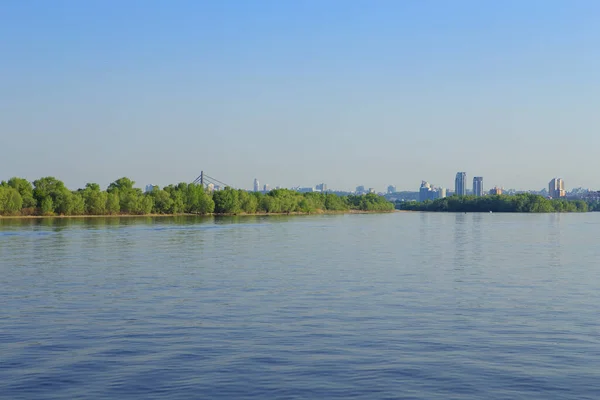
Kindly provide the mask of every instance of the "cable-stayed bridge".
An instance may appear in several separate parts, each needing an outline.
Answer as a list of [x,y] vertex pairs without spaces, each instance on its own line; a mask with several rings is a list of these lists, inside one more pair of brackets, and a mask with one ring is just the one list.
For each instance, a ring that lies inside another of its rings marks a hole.
[[226,187],[234,188],[232,186],[225,183],[204,173],[202,170],[200,174],[192,183],[196,184],[200,184],[207,188],[211,185],[215,188],[219,188],[223,189]]

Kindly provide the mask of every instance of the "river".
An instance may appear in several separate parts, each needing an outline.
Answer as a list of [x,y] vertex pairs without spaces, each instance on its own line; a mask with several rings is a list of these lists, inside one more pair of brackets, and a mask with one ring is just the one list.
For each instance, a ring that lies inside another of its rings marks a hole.
[[0,399],[159,399],[312,398],[499,399],[597,399],[600,395],[600,245],[600,214],[476,214],[396,213],[392,214],[197,218],[191,217],[0,220]]

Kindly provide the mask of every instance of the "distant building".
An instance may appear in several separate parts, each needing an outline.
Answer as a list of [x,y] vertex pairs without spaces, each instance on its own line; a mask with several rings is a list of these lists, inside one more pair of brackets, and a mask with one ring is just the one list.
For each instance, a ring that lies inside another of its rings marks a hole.
[[489,192],[490,195],[501,195],[503,192],[502,188],[497,187],[493,187]]
[[368,193],[376,193],[376,192],[374,188],[369,188],[368,191]]
[[154,185],[148,184],[150,185],[146,185],[145,190],[146,193],[149,193],[153,191],[154,189]]
[[430,195],[431,187],[429,183],[425,181],[422,181],[419,191],[419,202],[423,202],[429,199]]
[[600,201],[600,191],[589,191],[584,195],[583,199],[589,202],[596,201]]
[[429,200],[435,200],[437,197],[437,191],[426,181],[422,181],[419,191],[419,201],[422,202]]
[[553,178],[549,183],[549,188],[548,193],[551,198],[557,198],[564,197],[566,196],[566,192],[564,188],[564,183],[563,179],[559,178]]
[[325,183],[321,183],[316,185],[316,190],[322,192],[326,192],[327,190],[327,185]]
[[473,195],[480,197],[484,195],[483,188],[483,177],[474,177],[473,180]]
[[437,188],[437,198],[439,199],[447,197],[446,190],[445,188]]
[[365,187],[361,185],[362,186],[357,186],[356,189],[356,193],[359,194],[365,193]]
[[466,181],[467,177],[465,172],[459,172],[456,174],[455,183],[455,194],[459,196],[466,196],[467,192],[466,185]]
[[392,185],[389,185],[387,188],[387,193],[389,194],[396,193],[397,189],[396,191],[396,186]]
[[267,193],[268,192],[270,191],[270,187],[269,184],[265,184],[263,187],[263,192]]
[[295,190],[302,193],[313,192],[315,191],[313,187],[300,187]]
[[259,192],[260,190],[260,185],[258,179],[255,178],[254,181],[254,192]]
[[212,183],[209,183],[207,186],[207,190],[210,192],[212,192],[219,189],[217,188],[219,187],[214,187],[216,186]]

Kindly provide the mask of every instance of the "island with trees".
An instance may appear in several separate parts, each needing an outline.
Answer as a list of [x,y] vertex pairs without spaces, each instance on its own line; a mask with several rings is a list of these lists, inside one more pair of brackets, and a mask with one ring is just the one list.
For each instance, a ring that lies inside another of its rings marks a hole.
[[473,196],[452,196],[431,201],[419,202],[414,201],[406,202],[396,202],[396,208],[400,210],[439,212],[501,212],[526,213],[582,212],[596,211],[596,205],[591,206],[583,200],[549,199],[540,195],[524,193],[514,195],[492,195],[479,197]]
[[220,214],[304,214],[330,212],[389,212],[394,210],[394,204],[388,201],[382,196],[374,194],[341,196],[324,192],[301,193],[286,189],[278,189],[265,193],[229,188],[216,191],[210,191],[199,184],[180,183],[162,188],[156,187],[145,193],[140,189],[134,187],[135,182],[125,177],[112,182],[105,191],[97,183],[88,183],[85,188],[72,191],[67,188],[63,182],[53,177],[44,177],[31,182],[22,178],[14,178],[0,182],[0,216],[60,216],[143,215],[157,214],[166,215],[193,214],[201,215]]

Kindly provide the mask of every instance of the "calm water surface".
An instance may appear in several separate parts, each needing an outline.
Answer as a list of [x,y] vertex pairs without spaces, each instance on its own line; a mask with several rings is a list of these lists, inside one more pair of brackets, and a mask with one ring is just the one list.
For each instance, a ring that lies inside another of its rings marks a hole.
[[139,218],[35,220],[0,220],[0,397],[10,399],[64,399],[87,398],[125,399],[340,398],[468,399],[600,399],[600,245],[600,214],[543,215],[398,213],[378,215],[212,218]]

